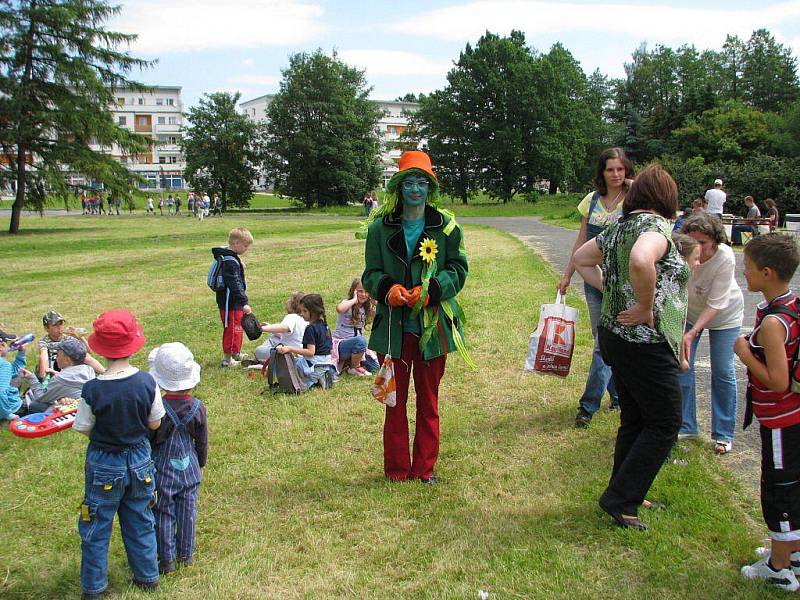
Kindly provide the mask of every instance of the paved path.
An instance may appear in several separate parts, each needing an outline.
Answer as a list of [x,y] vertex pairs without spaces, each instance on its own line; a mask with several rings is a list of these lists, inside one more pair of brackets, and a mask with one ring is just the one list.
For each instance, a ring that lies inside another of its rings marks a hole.
[[[491,226],[513,234],[549,261],[556,271],[564,273],[577,232],[544,223],[537,217],[519,217],[471,218],[463,217],[458,220],[467,223],[477,223]],[[743,481],[746,485],[757,488],[759,480],[760,458],[758,427],[756,422],[746,431],[741,431],[746,381],[745,368],[736,360],[739,393],[737,428],[733,451],[728,455],[721,457]],[[697,374],[698,422],[706,437],[710,434],[710,370],[708,336],[704,334],[699,346],[695,366]],[[761,296],[748,291],[744,278],[742,252],[736,252],[737,261],[736,276],[744,295],[745,329],[752,328],[755,307]],[[575,274],[571,289],[583,293],[580,276]],[[800,270],[792,280],[792,289],[800,291]],[[575,403],[577,411],[577,397]]]

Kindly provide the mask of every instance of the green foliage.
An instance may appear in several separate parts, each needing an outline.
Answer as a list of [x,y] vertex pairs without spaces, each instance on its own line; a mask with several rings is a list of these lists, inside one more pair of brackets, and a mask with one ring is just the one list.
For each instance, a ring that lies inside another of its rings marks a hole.
[[284,70],[280,90],[268,108],[269,119],[266,130],[267,170],[277,192],[302,199],[306,207],[340,204],[359,200],[367,190],[374,188],[380,180],[381,168],[377,157],[380,146],[376,125],[382,115],[379,108],[369,100],[364,72],[348,66],[334,54],[330,57],[318,50],[311,54],[301,53],[290,56],[288,68]]
[[561,184],[575,181],[586,163],[587,149],[605,136],[606,128],[602,117],[608,98],[607,81],[598,73],[590,83],[577,62],[563,46],[556,43],[546,55],[539,55],[526,45],[524,34],[513,30],[507,38],[487,32],[474,47],[468,43],[448,76],[447,87],[421,99],[421,109],[412,119],[418,140],[426,139],[433,162],[442,174],[443,187],[464,201],[481,190],[507,203],[520,193],[524,194],[537,190],[543,180],[549,181],[552,192]]
[[223,212],[229,206],[247,206],[254,190],[254,183],[257,177],[256,166],[262,161],[260,126],[235,110],[240,94],[218,93],[206,94],[197,107],[190,108],[187,117],[188,125],[185,129],[181,144],[186,159],[185,178],[195,189],[221,195]]
[[115,147],[125,153],[135,154],[147,150],[150,140],[115,125],[109,108],[115,100],[115,90],[120,88],[147,89],[126,77],[132,69],[148,67],[153,64],[116,49],[135,40],[136,36],[109,31],[102,24],[119,13],[120,8],[102,0],[23,0],[0,2],[0,148],[3,158],[0,168],[0,181],[16,183],[16,200],[13,204],[9,232],[17,233],[23,205],[42,208],[47,192],[66,198],[70,189],[63,175],[77,171],[90,179],[101,181],[116,193],[125,194],[134,184],[136,177],[109,155],[95,151],[92,146]]
[[740,161],[752,154],[764,150],[770,140],[770,127],[767,115],[736,100],[729,100],[718,107],[705,111],[699,117],[689,116],[684,126],[671,132],[681,156],[702,156],[709,161]]

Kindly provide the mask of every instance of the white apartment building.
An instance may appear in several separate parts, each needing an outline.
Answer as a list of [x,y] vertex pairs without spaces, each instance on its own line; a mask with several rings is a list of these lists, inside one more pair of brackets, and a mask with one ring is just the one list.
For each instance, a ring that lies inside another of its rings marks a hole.
[[[384,112],[384,116],[377,122],[382,144],[380,157],[383,164],[383,182],[384,186],[398,170],[398,162],[402,151],[392,148],[392,143],[398,140],[409,124],[406,114],[413,113],[419,109],[419,104],[411,102],[373,100]],[[239,104],[243,114],[256,121],[262,121],[267,119],[267,109],[275,94],[267,94]]]
[[144,189],[183,189],[185,185],[183,178],[185,163],[179,144],[181,139],[183,126],[183,105],[181,99],[181,86],[158,86],[146,93],[128,89],[120,89],[115,92],[116,102],[111,108],[114,120],[118,126],[153,138],[154,144],[150,152],[139,155],[130,155],[123,153],[119,147],[105,148],[93,145],[93,150],[102,151],[110,154],[129,169],[143,177],[146,182]]

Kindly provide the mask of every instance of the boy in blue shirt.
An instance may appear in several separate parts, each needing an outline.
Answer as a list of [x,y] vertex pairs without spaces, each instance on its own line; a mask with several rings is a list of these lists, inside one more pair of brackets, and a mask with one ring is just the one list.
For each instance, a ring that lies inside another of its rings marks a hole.
[[[10,363],[6,360],[0,358],[0,420],[10,420],[17,417],[16,413],[22,405],[18,387],[12,385],[12,381],[26,365],[24,346],[16,352],[15,362]],[[0,330],[0,357],[4,357],[11,351],[11,343],[17,338],[13,335]]]
[[130,357],[142,348],[146,340],[141,327],[129,311],[113,310],[100,315],[93,323],[93,332],[88,341],[91,349],[108,360],[105,374],[84,384],[73,429],[90,437],[85,466],[85,498],[80,508],[78,523],[82,549],[81,572],[82,599],[95,600],[101,598],[107,587],[108,551],[114,516],[118,515],[122,537],[135,585],[146,591],[157,590],[159,578],[154,514],[151,509],[155,490],[155,470],[150,447],[149,432],[158,428],[165,413],[159,389],[151,375],[130,365]]

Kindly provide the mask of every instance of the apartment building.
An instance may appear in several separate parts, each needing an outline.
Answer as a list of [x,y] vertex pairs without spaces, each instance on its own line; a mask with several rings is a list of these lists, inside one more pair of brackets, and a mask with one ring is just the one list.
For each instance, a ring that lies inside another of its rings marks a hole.
[[145,181],[143,189],[181,189],[185,186],[183,175],[185,164],[179,145],[182,136],[183,120],[183,105],[181,99],[181,86],[159,86],[146,93],[128,89],[116,90],[116,101],[111,108],[114,120],[118,126],[151,137],[155,142],[150,152],[139,155],[130,155],[123,153],[119,147],[106,148],[92,147],[96,150],[109,153],[127,168],[143,177]]
[[[398,162],[402,151],[393,148],[393,143],[398,140],[409,124],[407,114],[416,112],[419,108],[419,103],[407,102],[373,100],[383,111],[384,115],[378,122],[378,128],[382,143],[380,156],[383,166],[383,182],[384,186],[398,170]],[[239,104],[240,108],[245,115],[255,121],[262,121],[267,119],[267,109],[275,94],[267,94]]]

